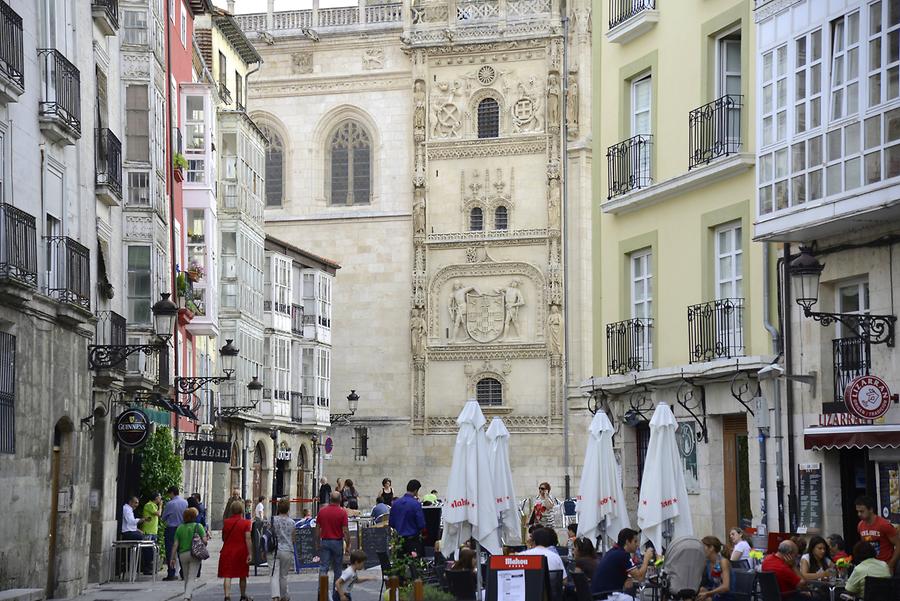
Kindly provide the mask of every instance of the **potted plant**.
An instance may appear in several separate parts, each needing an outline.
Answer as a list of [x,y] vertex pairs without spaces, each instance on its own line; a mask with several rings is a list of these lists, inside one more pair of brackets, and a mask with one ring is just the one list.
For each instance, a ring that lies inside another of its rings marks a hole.
[[184,178],[183,171],[188,167],[188,163],[186,159],[183,154],[179,153],[175,153],[173,159],[173,163],[174,177],[177,182],[182,182]]
[[184,272],[179,272],[176,278],[176,290],[180,306],[184,307],[189,290],[189,286],[187,278]]
[[200,281],[204,274],[204,270],[202,265],[196,261],[191,261],[187,270],[187,277],[190,281],[195,283]]

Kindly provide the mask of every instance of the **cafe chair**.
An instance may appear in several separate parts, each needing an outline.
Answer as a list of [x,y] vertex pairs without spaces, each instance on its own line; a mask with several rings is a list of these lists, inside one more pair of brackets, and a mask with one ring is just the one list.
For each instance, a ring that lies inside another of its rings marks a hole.
[[443,572],[445,576],[450,594],[458,601],[475,601],[477,594],[477,580],[476,575],[473,571],[467,570],[456,570],[450,569]]
[[776,577],[774,573],[770,572],[759,572],[756,579],[759,589],[758,601],[781,601],[781,596]]
[[756,572],[752,571],[745,571],[731,570],[731,589],[730,593],[733,601],[753,601],[755,593],[756,581]]
[[584,572],[578,571],[570,573],[574,586],[575,592],[575,597],[576,601],[592,601],[592,596],[590,590],[590,582],[587,576]]
[[549,588],[548,601],[563,601],[564,586],[563,571],[561,570],[548,570],[548,576]]
[[900,581],[894,578],[883,578],[868,576],[865,580],[864,594],[863,601],[900,601]]

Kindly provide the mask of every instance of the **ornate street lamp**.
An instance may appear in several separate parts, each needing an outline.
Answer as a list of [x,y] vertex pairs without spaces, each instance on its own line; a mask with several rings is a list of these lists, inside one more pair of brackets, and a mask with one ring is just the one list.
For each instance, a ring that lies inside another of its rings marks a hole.
[[350,409],[350,413],[330,413],[330,421],[331,425],[340,424],[349,424],[351,418],[356,412],[360,397],[356,393],[354,388],[347,397],[348,405]]
[[812,311],[812,307],[818,302],[820,278],[824,266],[816,258],[809,247],[801,246],[799,255],[789,263],[788,269],[797,303],[802,307],[805,317],[810,318],[824,326],[828,326],[836,322],[842,323],[856,336],[868,343],[885,343],[890,347],[894,347],[894,335],[896,316],[885,315],[817,312]]
[[186,395],[191,394],[209,383],[218,383],[230,380],[234,372],[234,365],[240,350],[232,344],[232,339],[226,339],[226,344],[220,350],[220,354],[224,376],[182,377],[175,377],[175,383],[176,393]]
[[89,354],[88,358],[90,369],[97,370],[111,369],[123,363],[130,355],[141,352],[147,355],[159,354],[173,334],[178,308],[169,298],[169,293],[162,293],[160,299],[151,307],[157,341],[153,343],[133,345],[92,345],[88,347]]
[[261,399],[263,384],[259,382],[257,376],[253,376],[251,382],[247,384],[249,401],[247,405],[238,405],[226,407],[219,407],[216,411],[217,417],[231,417],[241,412],[250,411],[256,408]]

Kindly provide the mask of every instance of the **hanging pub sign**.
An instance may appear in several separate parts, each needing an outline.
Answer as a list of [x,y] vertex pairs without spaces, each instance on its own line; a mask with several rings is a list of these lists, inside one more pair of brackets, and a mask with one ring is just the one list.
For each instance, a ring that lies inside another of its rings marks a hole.
[[140,409],[132,408],[121,413],[118,417],[115,423],[114,435],[117,441],[121,444],[128,447],[137,447],[142,445],[146,440],[150,432],[150,421],[146,413]]
[[206,462],[210,462],[231,463],[231,446],[228,442],[203,440],[185,440],[184,455],[185,460],[190,460]]
[[845,389],[844,396],[845,405],[850,413],[862,419],[876,419],[886,414],[890,408],[892,400],[891,393],[886,382],[879,377],[871,375],[863,375],[855,378],[849,382]]

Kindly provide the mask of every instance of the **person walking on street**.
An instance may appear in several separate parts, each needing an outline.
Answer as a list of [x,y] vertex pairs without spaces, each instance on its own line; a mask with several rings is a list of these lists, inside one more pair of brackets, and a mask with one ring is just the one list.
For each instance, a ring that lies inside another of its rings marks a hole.
[[318,494],[320,507],[323,507],[328,504],[332,489],[328,482],[327,478],[323,477],[320,480],[320,486]]
[[347,479],[342,490],[343,506],[349,509],[355,510],[359,510],[358,501],[358,494],[352,480]]
[[415,479],[408,481],[406,494],[393,502],[389,516],[389,525],[403,540],[403,553],[410,556],[414,551],[418,557],[424,557],[424,548],[421,534],[425,527],[425,521],[422,506],[417,498],[422,483]]
[[341,493],[336,491],[331,494],[330,503],[319,511],[316,520],[316,533],[315,540],[319,541],[317,550],[320,558],[319,575],[327,574],[330,567],[333,573],[333,589],[341,573],[344,544],[349,549],[350,544],[349,523],[347,512],[341,507]]
[[184,581],[184,591],[183,600],[189,601],[192,597],[201,564],[201,560],[194,557],[192,553],[192,543],[195,535],[199,535],[204,544],[208,544],[208,536],[206,530],[196,520],[198,513],[196,508],[187,508],[183,513],[183,522],[176,529],[174,538],[173,555],[169,562],[170,569],[174,570],[176,561],[176,554],[181,564]]
[[240,499],[231,503],[229,517],[225,520],[222,530],[223,546],[220,553],[218,567],[218,576],[224,579],[224,601],[231,601],[231,581],[234,577],[239,579],[239,585],[242,601],[253,601],[246,596],[247,579],[249,575],[249,565],[252,559],[251,521],[243,516],[244,504]]
[[860,521],[857,527],[861,540],[870,543],[875,550],[877,559],[886,563],[889,570],[893,574],[897,563],[900,558],[900,535],[889,521],[878,515],[875,500],[868,496],[862,496],[855,500],[856,510]]
[[254,512],[254,520],[265,521],[265,501],[267,497],[263,496],[258,497]]
[[201,494],[198,492],[196,492],[192,495],[195,500],[198,513],[197,522],[204,526],[204,528],[208,528],[207,519],[207,508],[202,502]]
[[287,581],[287,577],[291,569],[294,555],[293,551],[296,534],[296,529],[293,519],[289,517],[290,499],[284,498],[278,501],[277,509],[278,513],[273,520],[273,528],[277,544],[275,555],[272,559],[273,568],[270,583],[272,601],[290,601]]
[[[140,528],[144,534],[145,539],[151,540],[155,543],[158,539],[159,521],[162,511],[162,499],[160,493],[155,493],[151,499],[143,507],[141,513],[143,522]],[[155,552],[155,548],[144,548],[143,552],[143,575],[152,575],[153,555]]]
[[182,524],[184,520],[183,516],[185,511],[188,507],[186,500],[180,496],[178,487],[174,486],[167,490],[170,498],[165,505],[162,515],[165,526],[164,538],[168,570],[167,576],[164,580],[168,581],[177,580],[176,573],[173,561],[176,556],[174,551],[175,535],[178,526]]
[[382,482],[382,490],[378,496],[381,497],[383,503],[389,506],[391,505],[395,497],[394,492],[392,488],[392,481],[388,478],[384,478]]
[[229,518],[232,514],[232,505],[234,501],[239,501],[243,502],[239,489],[235,488],[231,491],[231,496],[226,502],[224,507],[222,520],[224,521]]

